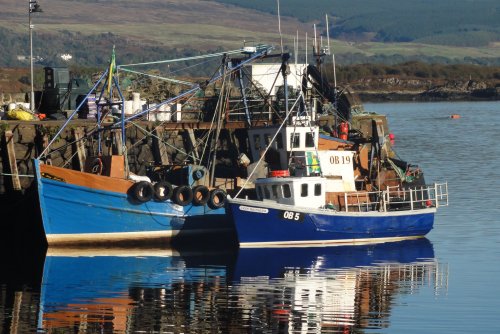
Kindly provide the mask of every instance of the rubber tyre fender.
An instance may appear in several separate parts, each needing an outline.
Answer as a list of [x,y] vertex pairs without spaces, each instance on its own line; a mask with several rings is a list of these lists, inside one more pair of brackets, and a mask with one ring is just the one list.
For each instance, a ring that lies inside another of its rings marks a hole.
[[166,181],[161,181],[154,184],[154,194],[156,199],[163,202],[169,200],[172,196],[173,192],[173,189],[172,184]]
[[132,190],[132,194],[134,198],[135,199],[140,202],[143,203],[150,201],[152,198],[154,193],[154,189],[152,184],[146,181],[141,181],[134,184]]
[[185,185],[181,185],[181,186],[176,187],[173,192],[173,196],[172,200],[177,204],[183,206],[185,206],[190,203],[193,199],[193,191],[189,186]]
[[206,186],[202,185],[198,185],[193,188],[193,205],[200,206],[206,205],[210,197],[210,192],[208,188]]
[[208,206],[212,209],[216,209],[224,207],[226,203],[227,197],[227,195],[225,191],[221,189],[213,189],[210,193],[208,204]]

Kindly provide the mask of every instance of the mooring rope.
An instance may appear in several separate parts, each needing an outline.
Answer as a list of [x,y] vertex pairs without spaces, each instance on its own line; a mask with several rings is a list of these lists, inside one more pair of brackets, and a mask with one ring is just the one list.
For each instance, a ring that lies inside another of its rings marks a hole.
[[1,176],[13,176],[24,177],[33,178],[36,176],[33,174],[16,174],[4,173],[0,173]]

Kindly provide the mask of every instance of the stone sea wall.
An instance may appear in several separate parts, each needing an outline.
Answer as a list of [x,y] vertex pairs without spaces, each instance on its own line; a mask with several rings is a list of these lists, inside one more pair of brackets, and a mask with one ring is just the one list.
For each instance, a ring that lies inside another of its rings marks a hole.
[[[32,162],[33,158],[38,157],[52,137],[58,132],[62,125],[62,121],[35,121],[31,122],[13,121],[0,121],[0,134],[1,138],[0,151],[0,195],[26,191],[32,185],[34,172]],[[159,134],[153,131],[155,126],[152,122],[145,122],[126,130],[126,137],[128,149],[127,153],[130,170],[137,174],[144,174],[148,165],[161,163],[157,137],[166,144],[163,147],[169,157],[180,161],[185,157],[175,149],[185,147],[185,136],[183,131],[163,131]],[[98,142],[97,132],[88,138],[85,136],[95,130],[95,122],[75,121],[67,126],[52,145],[48,156],[52,164],[56,166],[64,166],[79,169],[81,161],[78,156],[78,135],[84,139],[81,148],[87,157],[96,156]],[[108,131],[103,133],[103,142],[102,151],[105,156],[116,152],[116,141],[121,137]],[[12,174],[14,169],[11,161],[15,159],[15,167],[19,176],[17,186]]]

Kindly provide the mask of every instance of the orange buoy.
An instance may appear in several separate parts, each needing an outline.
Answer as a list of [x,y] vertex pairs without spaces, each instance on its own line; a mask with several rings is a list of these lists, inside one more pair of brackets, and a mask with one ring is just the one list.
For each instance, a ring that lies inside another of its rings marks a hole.
[[347,140],[348,136],[349,126],[347,122],[341,122],[339,126],[339,138],[343,140]]
[[449,117],[452,119],[459,119],[461,116],[458,114],[453,114]]

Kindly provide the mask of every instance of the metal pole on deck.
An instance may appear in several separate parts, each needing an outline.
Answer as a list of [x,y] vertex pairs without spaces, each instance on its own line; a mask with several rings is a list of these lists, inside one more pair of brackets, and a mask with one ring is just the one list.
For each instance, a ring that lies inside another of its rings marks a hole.
[[28,0],[28,13],[29,27],[29,31],[30,65],[30,82],[31,86],[29,102],[30,102],[30,110],[33,111],[35,106],[34,101],[34,79],[33,60],[32,31],[34,27],[32,24],[31,13],[39,13],[43,12],[36,0]]
[[[287,77],[289,68],[288,67],[288,61],[290,56],[289,53],[286,53],[282,54],[282,67],[281,67],[283,78],[284,85],[285,109],[285,115],[288,115],[289,108],[288,103],[288,86]],[[289,122],[290,125],[292,121],[290,117]]]

